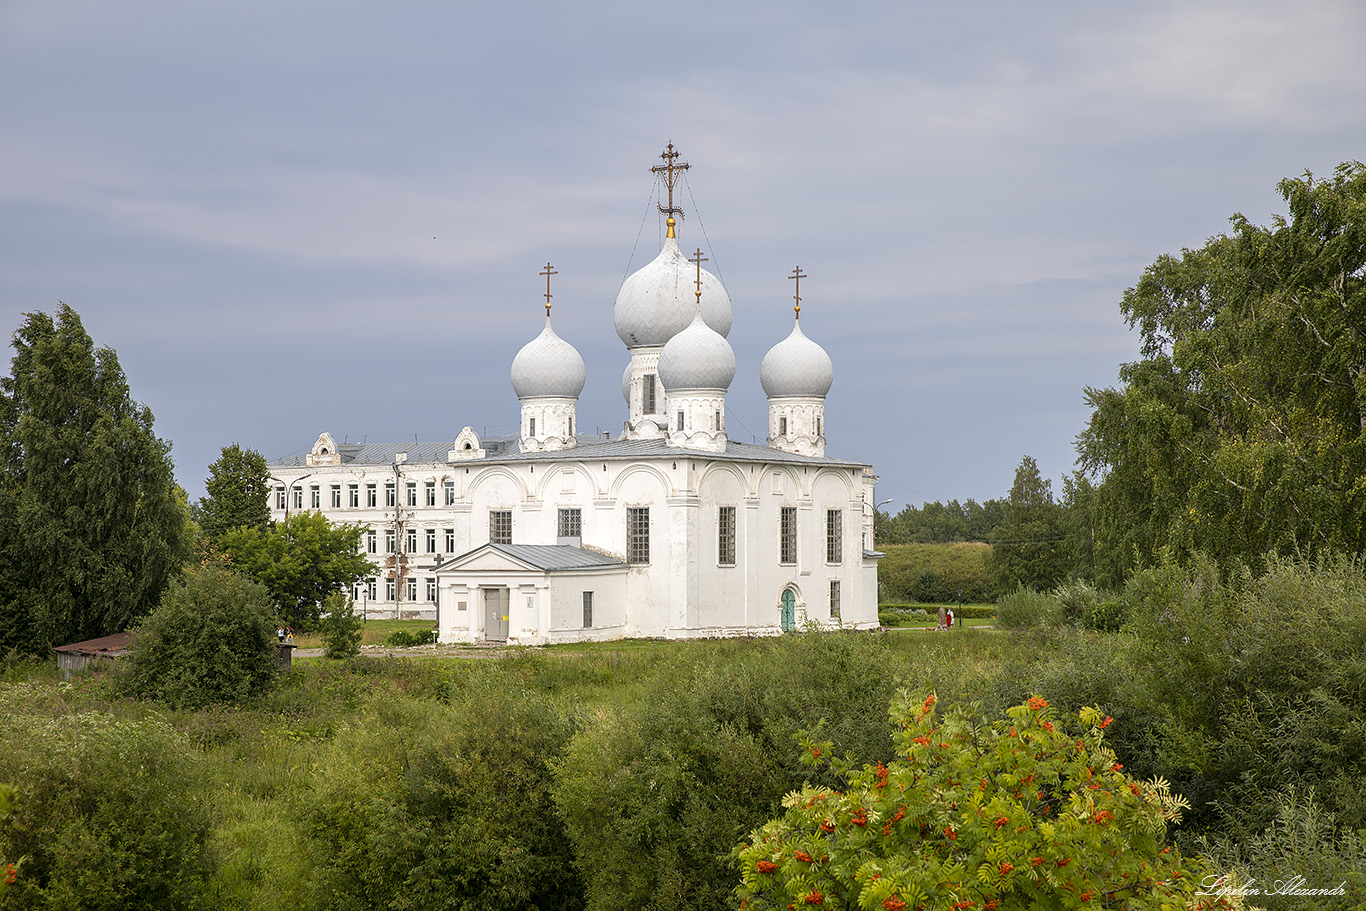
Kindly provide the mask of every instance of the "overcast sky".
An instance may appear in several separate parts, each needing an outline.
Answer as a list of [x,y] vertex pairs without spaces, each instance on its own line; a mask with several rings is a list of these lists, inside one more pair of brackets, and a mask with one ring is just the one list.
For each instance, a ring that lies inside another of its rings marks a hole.
[[507,376],[512,358],[543,326],[543,264],[555,264],[554,326],[589,365],[578,427],[619,431],[626,416],[619,380],[629,357],[613,329],[612,305],[623,276],[653,259],[662,238],[650,168],[670,140],[692,166],[681,189],[681,247],[702,247],[732,297],[738,371],[727,401],[731,437],[763,440],[768,409],[757,379],[761,356],[792,328],[791,269],[802,266],[803,330],[832,355],[836,380],[827,402],[828,454],[871,463],[891,510],[926,501],[1004,496],[1022,455],[1033,455],[1058,492],[1088,415],[1082,389],[1110,384],[1138,347],[1117,305],[1155,256],[1201,245],[1239,211],[1258,224],[1283,211],[1276,181],[1366,155],[1366,5],[1358,0],[996,3],[848,2],[547,3],[0,0],[0,324],[11,334],[27,312],[72,305],[98,344],[115,348],[137,399],[150,406],[192,498],[222,447],[235,441],[273,458],[307,450],[322,430],[352,441],[452,440],[466,424],[488,435],[516,432],[519,410]]

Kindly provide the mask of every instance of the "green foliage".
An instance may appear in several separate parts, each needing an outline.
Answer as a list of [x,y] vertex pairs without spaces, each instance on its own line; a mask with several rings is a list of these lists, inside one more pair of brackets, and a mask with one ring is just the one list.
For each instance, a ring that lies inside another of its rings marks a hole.
[[[1268,911],[1299,911],[1311,905],[1316,908],[1360,908],[1366,900],[1366,834],[1337,826],[1334,817],[1315,802],[1313,790],[1303,791],[1292,787],[1276,795],[1276,818],[1266,830],[1239,843],[1225,836],[1199,840],[1209,868],[1217,872],[1215,876],[1231,874],[1241,887],[1256,890],[1248,893],[1257,906]],[[1342,887],[1343,895],[1296,895],[1295,889],[1334,889]],[[1206,881],[1205,889],[1216,889],[1231,883]]]
[[1049,629],[1062,625],[1064,617],[1063,607],[1053,595],[1034,591],[1020,586],[1010,593],[1001,597],[997,602],[996,615],[998,625],[1010,629]]
[[437,639],[437,630],[416,631],[396,630],[385,639],[384,644],[390,647],[401,648],[413,647],[435,643]]
[[0,825],[0,856],[26,856],[22,872],[5,898],[7,909],[183,909],[205,907],[204,878],[210,864],[206,846],[213,818],[200,793],[198,764],[184,739],[159,720],[126,721],[95,712],[41,719],[9,714],[0,734],[0,776],[14,782],[18,796],[13,814]]
[[991,550],[989,545],[978,543],[957,544],[922,544],[890,545],[885,548],[886,556],[879,560],[878,575],[882,600],[892,602],[957,603],[961,591],[963,600],[969,602],[993,601],[998,593],[988,575],[987,560]]
[[210,540],[216,540],[225,532],[242,526],[264,532],[269,524],[269,470],[265,459],[260,453],[233,443],[221,450],[220,457],[209,466],[209,475],[205,482],[206,496],[198,502],[197,517],[201,527]]
[[156,699],[176,708],[196,708],[217,703],[240,703],[271,688],[278,672],[278,651],[275,616],[266,591],[260,584],[215,565],[192,568],[168,590],[159,606],[135,629],[135,649],[119,663],[120,688],[129,694]]
[[725,664],[702,659],[665,668],[631,709],[594,715],[571,744],[557,772],[556,800],[573,839],[576,861],[586,880],[589,909],[712,909],[726,906],[737,873],[730,855],[734,842],[777,810],[782,795],[803,783],[809,775],[789,749],[796,732],[826,722],[823,732],[852,754],[869,759],[889,757],[888,726],[882,711],[894,687],[886,672],[892,657],[884,637],[805,634],[734,651]]
[[1195,891],[1180,855],[1163,844],[1166,827],[1183,806],[1162,781],[1138,782],[1124,773],[1101,733],[1111,720],[1094,707],[1080,712],[1080,729],[1067,733],[1041,697],[1009,709],[1009,721],[987,722],[960,708],[940,717],[933,692],[921,702],[902,692],[891,704],[897,759],[860,768],[836,757],[835,745],[806,736],[800,742],[812,765],[830,764],[847,782],[847,789],[808,786],[783,798],[784,815],[754,830],[738,852],[742,873],[738,894],[753,911],[817,905],[898,911],[907,907],[1013,909],[1090,907],[1101,904],[1156,909],[1184,905]]
[[[318,790],[304,809],[309,826],[315,833],[316,905],[334,910],[388,907],[486,910],[538,908],[547,911],[573,911],[583,907],[583,891],[565,831],[551,801],[552,765],[574,730],[567,717],[541,695],[527,692],[518,680],[495,669],[475,675],[453,695],[450,707],[385,694],[367,706],[362,731],[344,733],[321,771]],[[383,755],[392,773],[377,779],[373,762]]]
[[879,546],[916,543],[951,543],[968,541],[985,542],[994,528],[1005,519],[1005,502],[998,499],[988,500],[981,505],[970,499],[963,503],[953,500],[946,504],[935,501],[918,508],[908,504],[895,517],[878,511],[875,515],[875,539]]
[[1114,632],[1120,629],[1126,616],[1124,603],[1118,596],[1102,591],[1085,581],[1075,579],[1054,589],[1053,597],[1061,606],[1063,622],[1076,627]]
[[992,548],[987,563],[987,570],[998,591],[1007,591],[1016,586],[1026,586],[1038,589],[1051,589],[1065,579],[1074,561],[1068,543],[1067,513],[1063,506],[1053,500],[1050,482],[1041,477],[1035,459],[1025,455],[1017,469],[1006,510],[1005,520],[991,534]]
[[342,659],[353,658],[359,654],[362,635],[363,619],[355,613],[353,600],[339,592],[333,592],[326,597],[325,605],[327,610],[322,620],[322,627],[325,644],[325,656],[330,659]]
[[1266,552],[1366,552],[1366,483],[1366,337],[1359,329],[1366,302],[1366,164],[1341,164],[1329,180],[1287,179],[1278,184],[1290,215],[1262,228],[1235,214],[1231,234],[1213,237],[1200,249],[1160,257],[1125,295],[1121,310],[1142,335],[1143,359],[1120,368],[1121,389],[1086,390],[1093,417],[1077,442],[1083,467],[1103,477],[1095,496],[1097,577],[1110,586],[1168,546],[1180,562],[1201,551],[1226,570],[1240,562],[1255,566]]
[[61,304],[55,319],[43,312],[29,313],[13,337],[12,375],[0,379],[0,650],[46,654],[48,647],[121,632],[155,605],[189,550],[188,513],[183,493],[174,484],[169,444],[155,437],[151,411],[134,402],[113,350],[95,347],[74,310]]
[[317,628],[322,603],[329,593],[351,591],[358,579],[375,572],[375,566],[360,553],[359,541],[364,529],[360,524],[333,524],[319,512],[297,512],[267,529],[241,527],[222,533],[219,544],[234,567],[265,585],[287,623],[302,631]]

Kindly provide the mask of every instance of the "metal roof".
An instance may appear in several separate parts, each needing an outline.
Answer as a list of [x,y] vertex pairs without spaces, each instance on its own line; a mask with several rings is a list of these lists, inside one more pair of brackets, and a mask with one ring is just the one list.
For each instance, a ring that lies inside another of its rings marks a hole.
[[[701,452],[668,445],[663,439],[641,440],[608,439],[598,435],[577,435],[575,448],[553,451],[521,453],[519,435],[481,439],[480,444],[487,452],[484,458],[448,462],[447,456],[454,443],[442,442],[340,444],[338,449],[343,465],[391,466],[396,453],[407,453],[405,464],[452,464],[479,465],[536,462],[648,459],[653,458],[690,458],[727,461],[780,463],[827,467],[867,468],[869,463],[827,457],[805,456],[774,449],[765,445],[728,441],[724,453]],[[272,467],[306,467],[308,452],[270,461]]]
[[627,564],[617,558],[594,550],[568,545],[536,545],[488,543],[451,558],[432,568],[438,572],[485,549],[497,551],[545,572],[593,569],[626,568]]

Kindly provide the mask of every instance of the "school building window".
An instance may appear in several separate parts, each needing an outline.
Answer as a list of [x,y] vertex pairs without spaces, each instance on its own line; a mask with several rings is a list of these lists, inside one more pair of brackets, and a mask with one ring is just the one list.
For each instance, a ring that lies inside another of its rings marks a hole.
[[373,508],[377,506],[377,489],[375,483],[366,483],[365,500],[366,507]]
[[331,508],[337,509],[341,507],[341,485],[335,484],[330,486],[330,498]]
[[437,505],[436,496],[436,483],[433,481],[429,481],[424,484],[425,502],[426,507],[434,507]]
[[358,484],[348,484],[348,508],[359,508],[359,488]]

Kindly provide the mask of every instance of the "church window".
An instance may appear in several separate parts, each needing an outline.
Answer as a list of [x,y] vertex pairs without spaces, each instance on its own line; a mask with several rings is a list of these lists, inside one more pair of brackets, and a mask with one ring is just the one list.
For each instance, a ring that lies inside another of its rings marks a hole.
[[529,417],[529,436],[535,437],[536,433],[536,421],[535,417]]
[[818,417],[816,420],[816,434],[819,438],[822,434],[822,419]]
[[374,508],[377,504],[377,491],[376,484],[372,483],[367,483],[365,493],[365,503],[368,508]]
[[395,487],[394,482],[386,482],[385,487],[385,503],[386,507],[391,507],[395,506]]
[[411,554],[416,553],[418,548],[417,528],[408,528],[406,535],[406,546],[405,553]]
[[348,484],[348,508],[359,508],[359,484]]
[[677,430],[681,432],[685,429],[684,425],[685,421],[684,416],[684,412],[680,410],[677,413]]
[[567,435],[571,437],[574,435],[573,424],[573,418],[569,417],[567,423],[568,433]]
[[593,625],[593,597],[594,593],[591,591],[586,591],[582,593],[583,618],[583,628],[591,628]]
[[426,577],[426,601],[434,603],[437,599],[437,583],[435,577]]
[[721,413],[719,409],[714,412],[713,430],[718,431],[722,430],[721,423]]
[[830,619],[839,619],[841,615],[840,612],[840,590],[841,584],[839,580],[830,580]]
[[578,508],[560,508],[558,512],[558,521],[557,536],[561,538],[581,538],[582,532],[582,510]]
[[779,436],[787,436],[787,417],[779,417]]
[[330,502],[332,508],[337,509],[341,508],[341,485],[337,484],[330,485]]
[[795,564],[797,560],[797,526],[796,507],[786,506],[780,508],[780,564]]
[[437,505],[436,496],[436,485],[435,481],[429,481],[424,484],[425,505],[428,507],[434,507]]
[[297,510],[303,508],[303,491],[302,487],[295,486],[292,491],[293,508]]
[[425,537],[426,553],[436,553],[436,529],[432,528],[425,529]]
[[497,544],[512,544],[512,510],[491,510],[489,514],[489,542]]
[[417,601],[417,577],[409,577],[406,581],[406,589],[405,596],[407,601],[412,602]]
[[366,540],[366,553],[371,554],[376,554],[378,546],[376,530],[372,528],[367,531],[365,536]]
[[310,488],[310,507],[313,509],[321,509],[321,491],[319,485],[312,485]]
[[736,561],[736,506],[720,506],[718,512],[718,561],[719,565],[733,566]]
[[627,562],[631,564],[648,564],[650,560],[650,536],[649,532],[650,512],[649,507],[627,507]]
[[385,534],[385,553],[390,554],[394,553],[395,549],[395,533],[394,529],[386,529]]
[[455,504],[455,484],[453,480],[448,480],[444,482],[445,499],[444,499],[445,505],[450,506]]
[[392,577],[386,578],[385,591],[385,601],[395,601],[395,581]]
[[410,507],[417,507],[417,487],[416,482],[406,482],[406,504]]
[[444,552],[449,554],[454,552],[455,548],[455,530],[451,528],[444,529],[444,540],[445,548]]
[[642,392],[643,398],[642,411],[646,414],[654,414],[656,409],[656,397],[655,374],[647,374],[642,377]]
[[843,517],[842,510],[833,509],[827,511],[827,553],[826,562],[833,564],[841,563],[843,559],[842,550],[842,521]]

